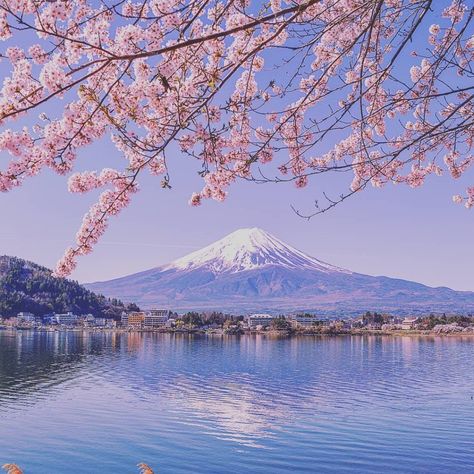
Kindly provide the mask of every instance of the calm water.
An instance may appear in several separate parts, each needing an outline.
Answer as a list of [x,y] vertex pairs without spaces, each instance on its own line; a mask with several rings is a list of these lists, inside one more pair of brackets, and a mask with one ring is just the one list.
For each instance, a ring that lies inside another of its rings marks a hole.
[[146,461],[160,473],[175,473],[402,472],[447,473],[474,472],[474,339],[464,338],[357,337],[272,339],[263,337],[200,337],[168,335],[9,332],[0,330],[0,463],[16,461],[29,473],[115,473],[136,473],[136,462]]

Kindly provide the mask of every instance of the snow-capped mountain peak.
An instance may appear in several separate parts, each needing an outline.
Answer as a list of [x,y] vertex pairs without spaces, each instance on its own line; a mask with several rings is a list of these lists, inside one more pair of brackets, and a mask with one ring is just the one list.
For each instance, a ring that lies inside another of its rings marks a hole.
[[330,311],[365,311],[369,308],[379,311],[410,313],[414,311],[428,313],[434,311],[450,311],[471,312],[474,305],[474,292],[457,292],[447,288],[431,288],[415,282],[381,276],[376,277],[347,271],[320,261],[284,243],[270,234],[257,228],[238,230],[210,245],[168,264],[109,281],[89,284],[87,288],[110,297],[137,303],[143,308],[163,307],[184,311],[219,310],[240,314],[258,311],[270,312],[319,310]]
[[352,273],[320,261],[290,246],[260,228],[243,228],[235,231],[223,238],[210,245],[176,260],[163,268],[163,270],[190,270],[198,268],[205,268],[216,274],[225,273],[232,273],[260,268],[265,266],[276,265],[287,268],[303,268],[316,270],[326,273],[338,272],[336,273]]

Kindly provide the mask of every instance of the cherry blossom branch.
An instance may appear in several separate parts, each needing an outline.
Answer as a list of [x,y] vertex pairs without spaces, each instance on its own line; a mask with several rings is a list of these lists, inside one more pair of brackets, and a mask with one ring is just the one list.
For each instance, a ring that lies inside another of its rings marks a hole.
[[[443,4],[429,0],[274,0],[261,4],[249,1],[167,0],[61,2],[0,0],[0,34],[3,74],[0,95],[0,153],[7,158],[0,169],[0,190],[7,192],[48,167],[60,174],[72,174],[81,150],[108,135],[126,165],[69,175],[70,192],[100,191],[99,199],[85,216],[75,242],[58,265],[57,274],[66,276],[74,269],[77,257],[90,252],[106,230],[108,219],[129,204],[138,187],[140,175],[147,171],[160,177],[163,189],[172,187],[167,161],[173,158],[169,151],[178,145],[184,155],[201,164],[202,190],[192,193],[190,203],[197,206],[209,198],[222,201],[235,181],[292,183],[301,188],[325,173],[350,172],[353,180],[343,189],[319,191],[327,204],[308,214],[294,211],[307,218],[329,210],[367,187],[398,183],[414,187],[422,185],[427,177],[447,171],[455,180],[472,169],[474,139],[474,66],[473,6],[456,0]],[[474,207],[474,188],[453,200]],[[409,52],[416,40],[417,52]]]

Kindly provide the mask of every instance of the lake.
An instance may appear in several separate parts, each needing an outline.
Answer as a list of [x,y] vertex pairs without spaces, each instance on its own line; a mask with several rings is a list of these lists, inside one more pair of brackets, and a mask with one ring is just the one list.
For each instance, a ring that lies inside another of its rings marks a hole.
[[264,336],[205,336],[133,333],[0,331],[0,464],[14,461],[25,469],[25,474],[137,473],[136,463],[147,462],[159,473],[379,473],[383,472],[444,473],[474,472],[474,337],[405,337],[373,336],[272,338]]

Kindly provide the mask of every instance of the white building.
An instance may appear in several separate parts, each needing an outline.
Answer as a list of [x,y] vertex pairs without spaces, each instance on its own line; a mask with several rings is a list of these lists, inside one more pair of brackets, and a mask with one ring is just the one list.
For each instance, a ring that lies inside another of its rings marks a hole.
[[262,313],[256,313],[258,314],[254,314],[247,316],[247,323],[249,328],[254,328],[258,326],[264,326],[262,327],[268,326],[270,325],[272,320],[275,318],[273,315]]
[[153,309],[145,314],[144,323],[144,328],[154,328],[163,327],[167,326],[167,323],[169,319],[170,311],[162,309]]
[[122,311],[121,318],[120,322],[122,327],[127,327],[128,325],[128,313]]
[[77,318],[77,323],[85,327],[93,327],[95,323],[95,317],[91,314],[85,314],[87,315],[82,315]]
[[315,326],[316,322],[320,321],[315,315],[305,314],[307,315],[298,314],[297,315],[293,315],[289,316],[289,319],[292,325],[299,327],[310,327]]
[[406,330],[414,329],[419,319],[418,317],[407,317],[402,321],[401,325],[401,329]]
[[71,312],[67,312],[69,313],[59,314],[54,314],[53,318],[52,318],[58,325],[71,326],[77,324],[78,318],[79,317]]
[[27,312],[19,312],[17,316],[17,320],[19,324],[21,322],[30,323],[34,323],[35,321],[35,316],[33,313]]
[[170,310],[162,309],[151,309],[149,312],[150,315],[156,317],[162,317],[168,319],[169,319],[170,313],[171,313]]

